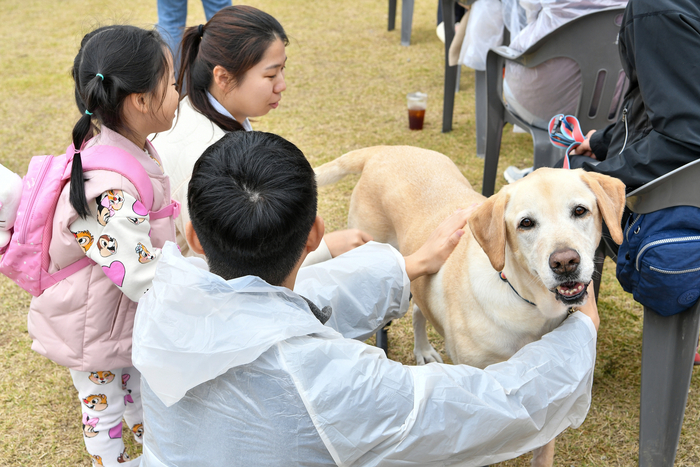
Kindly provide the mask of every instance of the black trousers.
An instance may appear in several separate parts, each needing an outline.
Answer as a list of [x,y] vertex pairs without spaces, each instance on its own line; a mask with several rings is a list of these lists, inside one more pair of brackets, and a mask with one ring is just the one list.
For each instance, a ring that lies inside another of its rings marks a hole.
[[[455,22],[459,22],[466,12],[465,8],[455,2]],[[443,22],[442,2],[438,0],[437,23],[438,25]]]

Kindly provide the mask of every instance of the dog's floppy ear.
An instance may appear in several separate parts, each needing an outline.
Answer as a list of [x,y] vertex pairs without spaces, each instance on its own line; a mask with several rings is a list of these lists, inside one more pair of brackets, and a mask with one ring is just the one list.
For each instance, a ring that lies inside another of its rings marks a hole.
[[611,234],[612,238],[617,244],[621,244],[623,240],[623,234],[621,226],[621,220],[623,215],[625,204],[625,186],[623,182],[616,178],[594,172],[582,172],[581,176],[582,180],[586,183],[596,196],[598,208]]
[[503,189],[500,192],[487,199],[472,215],[469,220],[469,225],[473,235],[488,257],[493,268],[499,272],[503,270],[505,263],[506,228],[504,215],[507,197]]

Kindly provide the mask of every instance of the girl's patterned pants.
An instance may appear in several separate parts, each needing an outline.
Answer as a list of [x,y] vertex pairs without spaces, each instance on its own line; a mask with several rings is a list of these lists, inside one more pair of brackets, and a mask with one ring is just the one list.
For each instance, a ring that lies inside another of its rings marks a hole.
[[110,370],[86,372],[70,370],[74,385],[78,391],[81,407],[82,429],[85,446],[92,459],[93,466],[138,466],[141,459],[130,460],[122,439],[122,418],[126,421],[127,425],[138,443],[143,443],[143,415],[140,390],[140,373],[133,367]]

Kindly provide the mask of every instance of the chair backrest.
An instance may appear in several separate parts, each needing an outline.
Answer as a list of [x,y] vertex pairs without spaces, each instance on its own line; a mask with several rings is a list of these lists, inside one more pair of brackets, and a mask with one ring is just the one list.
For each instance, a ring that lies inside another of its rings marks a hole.
[[640,187],[627,195],[627,205],[634,213],[645,214],[666,208],[678,206],[692,206],[700,208],[700,185],[698,181],[700,177],[700,158],[674,170]]
[[[622,20],[624,8],[610,8],[593,12],[574,19],[551,32],[513,60],[529,68],[534,67],[552,58],[565,57],[574,60],[581,70],[582,86],[580,98],[576,113],[584,132],[605,127],[615,119],[619,111],[622,95],[627,84],[620,60],[618,48],[618,35]],[[623,91],[615,95],[616,87]]]

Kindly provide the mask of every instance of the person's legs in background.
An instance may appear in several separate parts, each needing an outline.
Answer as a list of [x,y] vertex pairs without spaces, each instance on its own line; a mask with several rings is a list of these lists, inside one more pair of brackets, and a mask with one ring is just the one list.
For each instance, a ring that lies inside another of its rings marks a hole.
[[[187,0],[157,0],[158,22],[157,26],[161,34],[171,50],[173,54],[174,64],[176,75],[178,74],[180,65],[179,49],[187,19]],[[205,16],[207,22],[221,9],[232,5],[232,0],[202,0]]]
[[232,0],[202,0],[204,10],[206,19],[208,21],[212,18],[215,13],[224,8],[232,5]]
[[[455,3],[455,22],[459,22],[466,12],[466,9],[458,3]],[[443,22],[442,2],[438,2],[437,19],[437,25]]]
[[[436,31],[438,36],[443,43],[445,42],[444,24],[442,8],[442,2],[438,0],[437,21],[437,29]],[[466,12],[466,9],[458,3],[455,3],[455,22],[459,23]]]
[[160,33],[172,52],[173,56],[173,61],[176,72],[179,70],[179,47],[182,37],[184,28],[186,24],[187,12],[187,0],[158,0],[157,4],[158,22],[157,27]]

